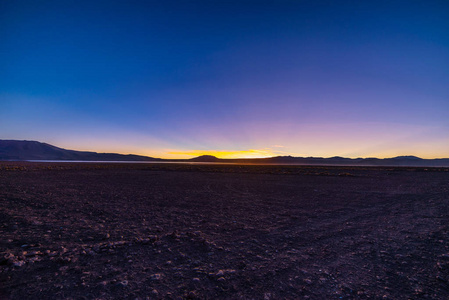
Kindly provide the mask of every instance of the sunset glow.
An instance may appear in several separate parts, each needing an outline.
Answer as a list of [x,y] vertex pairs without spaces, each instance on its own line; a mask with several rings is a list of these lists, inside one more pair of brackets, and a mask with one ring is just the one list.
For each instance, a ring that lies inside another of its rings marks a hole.
[[130,153],[165,158],[188,158],[205,154],[225,158],[250,158],[283,155],[303,156],[388,157],[400,155],[415,155],[424,158],[449,157],[449,90],[446,85],[449,74],[449,2],[371,1],[282,1],[257,2],[245,1],[149,1],[135,2],[59,1],[38,5],[31,1],[3,1],[0,5],[1,30],[0,73],[0,139],[36,140],[71,149],[88,151]]
[[271,150],[267,149],[256,150],[254,149],[249,149],[251,150],[231,151],[209,150],[200,150],[184,151],[186,152],[180,151],[175,151],[169,152],[166,154],[177,156],[175,157],[190,158],[205,155],[209,155],[214,156],[218,158],[230,159],[239,158],[263,158],[276,156],[277,154]]

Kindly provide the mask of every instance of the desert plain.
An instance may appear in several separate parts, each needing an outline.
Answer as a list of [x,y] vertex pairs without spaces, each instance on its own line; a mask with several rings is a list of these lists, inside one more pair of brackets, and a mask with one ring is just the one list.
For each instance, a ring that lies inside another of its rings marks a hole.
[[359,167],[192,164],[67,163],[0,162],[0,299],[449,299],[449,168],[397,167]]

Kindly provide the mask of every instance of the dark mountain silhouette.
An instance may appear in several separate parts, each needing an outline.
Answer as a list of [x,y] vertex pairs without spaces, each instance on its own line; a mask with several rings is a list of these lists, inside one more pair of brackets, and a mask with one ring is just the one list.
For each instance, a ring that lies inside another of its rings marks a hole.
[[435,159],[424,159],[414,156],[401,156],[390,158],[381,159],[377,158],[356,158],[332,157],[328,158],[316,157],[303,157],[281,156],[266,158],[244,159],[221,159],[211,155],[205,155],[190,159],[179,159],[173,160],[156,158],[129,154],[127,155],[112,153],[103,153],[69,150],[61,148],[45,143],[34,141],[4,140],[0,140],[0,160],[70,160],[74,161],[78,160],[83,161],[149,161],[186,162],[225,163],[266,164],[284,164],[307,165],[325,165],[348,166],[393,166],[436,167],[449,167],[449,158]]
[[398,156],[391,159],[400,160],[421,160],[423,159],[415,156]]
[[156,161],[162,159],[136,155],[127,155],[111,153],[101,153],[69,150],[61,148],[45,143],[34,141],[2,140],[0,140],[0,160],[74,160],[97,161]]
[[275,157],[266,159],[269,162],[274,162],[294,164],[294,163],[307,165],[311,164],[312,165],[332,165],[377,166],[449,166],[449,159],[423,159],[412,156],[402,156],[398,157],[382,159],[376,158],[355,158],[333,157],[329,158],[313,157],[304,158],[300,157]]
[[202,162],[238,163],[251,164],[288,164],[303,165],[352,166],[398,166],[431,167],[449,167],[449,158],[441,159],[424,159],[414,156],[401,156],[383,159],[375,158],[359,158],[351,159],[353,158],[335,157],[328,158],[316,157],[303,157],[281,156],[266,158],[244,159],[221,159],[211,156],[202,156],[195,158],[189,161]]
[[203,155],[198,157],[190,159],[190,161],[199,162],[219,162],[223,160],[214,156],[210,155]]

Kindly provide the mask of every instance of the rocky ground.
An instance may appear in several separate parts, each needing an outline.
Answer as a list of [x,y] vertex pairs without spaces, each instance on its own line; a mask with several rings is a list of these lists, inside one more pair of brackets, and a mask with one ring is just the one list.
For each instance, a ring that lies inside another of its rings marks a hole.
[[214,165],[21,163],[3,162],[0,166],[0,299],[217,299],[449,299],[449,170],[445,168],[392,168]]

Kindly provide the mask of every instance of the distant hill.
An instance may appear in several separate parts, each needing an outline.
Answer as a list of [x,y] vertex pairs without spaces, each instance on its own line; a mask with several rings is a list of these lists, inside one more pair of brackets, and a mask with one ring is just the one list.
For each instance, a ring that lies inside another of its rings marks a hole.
[[73,160],[96,161],[157,161],[162,159],[136,155],[127,155],[112,153],[101,153],[81,151],[69,150],[61,148],[45,143],[34,141],[4,140],[0,140],[0,160]]
[[427,167],[449,167],[449,159],[424,159],[414,156],[400,156],[392,158],[381,159],[377,158],[359,158],[351,159],[353,158],[335,157],[328,158],[316,157],[303,157],[281,156],[266,158],[244,159],[220,159],[213,156],[206,155],[191,159],[196,162],[209,162],[232,163],[263,164],[287,164],[304,165],[355,166],[409,166],[420,167],[418,166]]
[[203,155],[198,157],[190,159],[190,161],[197,162],[219,162],[224,160],[222,159],[220,159],[214,156],[210,155]]
[[[308,165],[346,166],[402,166],[425,167],[449,167],[449,158],[435,159],[424,159],[414,156],[401,156],[390,158],[349,158],[336,156],[327,158],[319,157],[304,157],[282,156],[276,156],[276,157],[249,159],[244,159],[232,160],[234,163],[239,162],[259,164],[259,163],[270,164],[285,164]],[[225,160],[221,160],[222,163]]]
[[127,155],[112,153],[103,153],[69,150],[61,148],[45,143],[34,141],[4,140],[0,140],[0,160],[38,160],[105,161],[148,161],[193,162],[216,163],[238,163],[261,164],[283,164],[306,165],[365,166],[393,166],[436,167],[449,167],[449,158],[435,159],[424,159],[414,156],[401,156],[383,159],[375,158],[356,158],[332,157],[328,158],[316,157],[303,157],[281,156],[266,158],[244,159],[222,159],[209,155],[205,155],[190,159],[182,159],[170,160],[129,154]]

